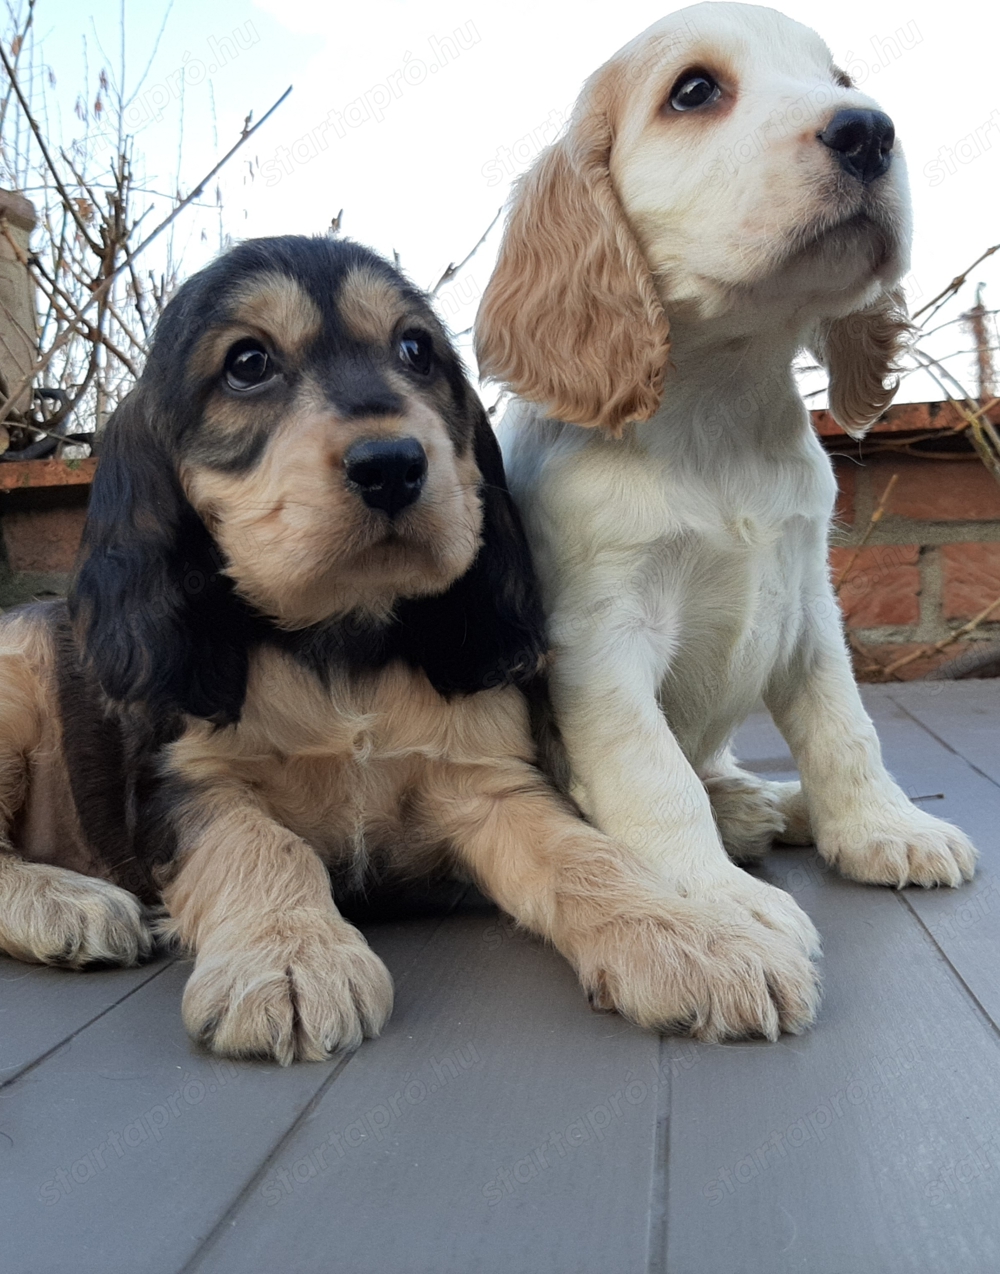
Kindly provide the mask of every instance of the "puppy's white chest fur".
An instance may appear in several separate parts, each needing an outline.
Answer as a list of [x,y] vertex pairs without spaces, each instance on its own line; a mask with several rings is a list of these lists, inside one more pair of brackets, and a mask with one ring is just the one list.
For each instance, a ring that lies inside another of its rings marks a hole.
[[[826,529],[836,491],[831,468],[797,403],[770,426],[766,439],[740,432],[740,419],[721,406],[708,417],[681,402],[617,441],[588,430],[524,419],[531,407],[516,403],[500,430],[511,486],[525,518],[543,584],[554,641],[561,649],[612,638],[607,658],[637,659],[636,677],[654,677],[654,690],[690,763],[702,767],[725,743],[735,721],[748,712],[774,673],[791,659],[809,608],[824,604]],[[655,652],[652,668],[637,651],[651,646]]]

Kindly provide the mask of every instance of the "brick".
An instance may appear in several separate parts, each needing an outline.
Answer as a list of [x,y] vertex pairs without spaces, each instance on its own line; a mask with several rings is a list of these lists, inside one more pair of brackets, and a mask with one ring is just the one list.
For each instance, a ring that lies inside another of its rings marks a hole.
[[[941,553],[943,568],[943,597],[945,618],[967,620],[978,614],[1000,596],[1000,543],[969,542],[942,546]],[[988,622],[1000,622],[1000,607],[998,609]]]
[[873,490],[881,492],[893,473],[899,473],[899,480],[889,499],[887,513],[896,516],[926,521],[1000,520],[1000,485],[979,459],[944,460],[918,459],[907,455],[882,459],[870,468]]
[[834,519],[842,525],[853,526],[855,520],[856,482],[857,466],[854,462],[843,457],[834,457],[834,470],[838,486],[838,494],[834,514]]
[[67,572],[72,569],[80,541],[86,514],[85,507],[9,511],[4,513],[0,523],[10,567],[13,571],[50,572]]
[[[919,621],[920,572],[919,567],[920,546],[916,545],[889,545],[862,548],[839,590],[839,598],[846,624],[854,629],[912,624]],[[850,548],[832,549],[830,557],[833,579],[837,580],[856,550]]]

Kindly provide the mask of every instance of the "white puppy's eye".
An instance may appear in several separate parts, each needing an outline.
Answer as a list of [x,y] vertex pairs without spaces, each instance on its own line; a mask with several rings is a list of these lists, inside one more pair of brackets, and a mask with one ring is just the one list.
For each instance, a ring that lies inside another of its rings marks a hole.
[[688,71],[676,82],[670,94],[669,101],[672,108],[678,111],[687,111],[699,108],[716,101],[721,94],[720,86],[710,74],[700,71]]

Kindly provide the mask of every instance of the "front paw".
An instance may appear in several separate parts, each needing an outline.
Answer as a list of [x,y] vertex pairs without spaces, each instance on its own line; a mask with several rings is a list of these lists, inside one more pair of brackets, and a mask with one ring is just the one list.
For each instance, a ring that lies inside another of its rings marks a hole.
[[153,952],[154,940],[142,905],[133,894],[102,879],[81,875],[63,868],[18,861],[10,879],[0,922],[0,949],[21,960],[78,969],[99,965],[133,966],[148,959]]
[[973,878],[978,853],[966,835],[955,826],[908,805],[869,811],[822,830],[816,842],[823,859],[851,880],[900,888],[913,883],[928,888],[938,885],[956,887]]
[[814,1020],[819,1000],[819,981],[812,959],[819,954],[819,938],[811,921],[788,894],[738,871],[730,878],[688,890],[687,895],[666,895],[646,911],[620,915],[595,927],[578,950],[574,961],[594,1007],[615,1010],[643,1027],[685,1033],[704,1041],[759,1037],[776,1040],[781,1032],[802,1033]]
[[190,1034],[214,1054],[271,1059],[287,1066],[294,1060],[327,1060],[335,1051],[355,1049],[365,1037],[377,1036],[391,1013],[394,989],[388,971],[357,930],[339,918],[316,912],[289,913],[249,933],[238,929],[214,936],[199,954],[183,998],[183,1018]]

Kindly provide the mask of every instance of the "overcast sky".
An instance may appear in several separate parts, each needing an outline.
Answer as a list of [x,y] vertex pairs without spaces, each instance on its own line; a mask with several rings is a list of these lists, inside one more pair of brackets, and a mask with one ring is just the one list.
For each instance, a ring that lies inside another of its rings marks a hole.
[[[567,112],[584,78],[628,39],[671,9],[654,0],[573,1],[371,0],[358,4],[325,0],[174,0],[155,58],[129,115],[151,186],[188,188],[236,136],[248,110],[259,116],[289,84],[294,93],[229,170],[222,184],[225,229],[235,237],[291,232],[322,233],[342,207],[344,232],[388,254],[396,249],[410,277],[425,287],[471,248],[506,198],[512,176],[524,169]],[[917,235],[909,291],[916,309],[1000,236],[1000,75],[995,67],[1000,40],[1000,6],[960,0],[900,4],[882,0],[784,0],[783,11],[818,30],[844,65],[893,117],[909,161]],[[63,134],[72,132],[71,103],[83,75],[84,42],[92,78],[105,55],[117,73],[119,54],[119,0],[95,0],[87,14],[77,0],[38,0],[38,39],[58,78],[52,106],[61,110]],[[124,0],[127,92],[131,93],[147,65],[165,9],[150,0]],[[455,332],[469,326],[494,258],[500,228],[441,298],[445,316]],[[218,218],[203,209],[176,241],[187,268],[195,269],[218,244]],[[1000,253],[972,276],[988,283],[987,302],[1000,307]],[[903,398],[932,397],[929,387],[912,382]],[[963,348],[953,328],[946,345]]]

